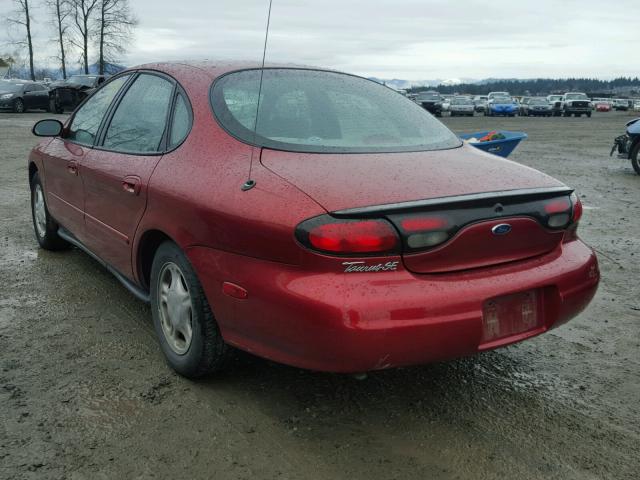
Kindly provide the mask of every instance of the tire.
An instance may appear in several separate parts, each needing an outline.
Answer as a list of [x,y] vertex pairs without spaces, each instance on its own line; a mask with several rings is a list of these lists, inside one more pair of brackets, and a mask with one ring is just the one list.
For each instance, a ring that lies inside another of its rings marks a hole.
[[35,236],[41,248],[53,251],[62,250],[68,248],[69,244],[58,235],[58,230],[59,226],[51,216],[48,211],[44,194],[44,190],[38,173],[36,172],[31,181],[31,210]]
[[26,111],[24,103],[22,99],[20,98],[19,98],[14,101],[13,108],[14,113],[23,113]]
[[586,116],[589,118],[591,118],[592,114],[593,113],[589,112],[585,114],[587,115]]
[[632,165],[637,174],[640,175],[640,141],[636,141],[636,143],[631,152],[630,156]]
[[[231,349],[224,341],[209,304],[193,268],[185,255],[177,245],[168,241],[159,246],[154,258],[151,271],[151,289],[150,294],[153,322],[160,345],[168,364],[179,374],[188,378],[198,378],[222,370],[231,354]],[[189,302],[188,312],[184,309],[177,309],[171,312],[169,308],[171,302]]]

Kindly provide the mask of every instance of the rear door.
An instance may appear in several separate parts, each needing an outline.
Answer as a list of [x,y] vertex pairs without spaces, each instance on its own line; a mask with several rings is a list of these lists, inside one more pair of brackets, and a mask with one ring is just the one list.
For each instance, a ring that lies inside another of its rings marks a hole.
[[84,237],[84,194],[82,180],[83,176],[82,163],[88,151],[90,151],[95,141],[101,122],[114,98],[130,77],[130,75],[125,75],[117,78],[107,84],[77,110],[65,128],[62,137],[56,137],[43,149],[44,159],[44,181],[48,208],[53,217],[64,227],[82,241]]
[[85,226],[87,234],[86,246],[122,274],[132,277],[131,254],[131,244],[138,224],[146,207],[148,182],[166,147],[168,134],[168,122],[175,93],[175,83],[170,78],[153,73],[140,73],[133,81],[110,114],[97,145],[82,161],[85,196]]

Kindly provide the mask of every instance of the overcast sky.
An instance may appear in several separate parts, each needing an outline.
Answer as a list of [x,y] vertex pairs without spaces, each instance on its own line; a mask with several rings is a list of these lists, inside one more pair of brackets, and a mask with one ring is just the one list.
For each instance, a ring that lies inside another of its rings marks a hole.
[[[640,75],[638,53],[640,0],[519,0],[366,0],[274,0],[266,61],[285,61],[333,68],[363,75],[414,80],[439,78],[534,77],[585,76],[607,78],[622,75]],[[160,60],[194,58],[218,58],[261,59],[268,5],[268,0],[129,0],[140,22],[135,37],[124,63],[131,65]],[[50,63],[53,45],[49,40],[52,36],[43,7],[34,10],[37,60]],[[12,0],[0,0],[0,13],[11,10]],[[9,35],[4,24],[0,31],[0,42]],[[28,0],[39,5],[43,0]]]

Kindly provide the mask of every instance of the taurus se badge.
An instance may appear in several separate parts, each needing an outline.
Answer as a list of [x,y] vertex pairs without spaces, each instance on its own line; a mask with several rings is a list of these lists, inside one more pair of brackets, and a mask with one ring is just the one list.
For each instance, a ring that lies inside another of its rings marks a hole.
[[375,264],[367,264],[363,261],[357,261],[353,262],[343,262],[342,264],[345,268],[344,273],[365,272],[377,272],[392,271],[396,271],[399,263],[398,261],[394,261],[390,262]]
[[505,223],[503,224],[499,224],[493,227],[491,231],[495,235],[505,235],[511,232],[512,228],[511,225]]

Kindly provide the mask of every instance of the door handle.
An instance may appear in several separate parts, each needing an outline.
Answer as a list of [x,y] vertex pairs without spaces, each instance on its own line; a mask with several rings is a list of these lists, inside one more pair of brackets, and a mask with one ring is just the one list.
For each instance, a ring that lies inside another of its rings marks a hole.
[[67,169],[68,173],[78,176],[78,166],[77,162],[73,161],[69,161],[67,165]]
[[130,194],[137,195],[140,193],[141,187],[141,182],[139,177],[133,176],[128,176],[123,179],[122,183],[122,187],[125,192]]

